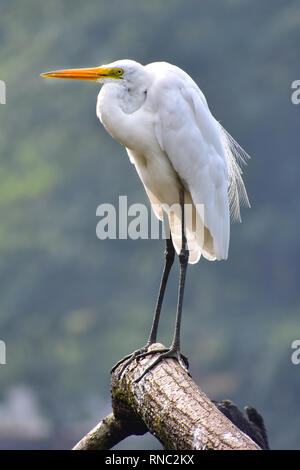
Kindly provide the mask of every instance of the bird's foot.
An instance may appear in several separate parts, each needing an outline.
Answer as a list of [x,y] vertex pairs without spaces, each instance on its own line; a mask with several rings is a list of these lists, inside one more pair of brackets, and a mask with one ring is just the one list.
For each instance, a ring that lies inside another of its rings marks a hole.
[[123,365],[121,369],[118,374],[118,379],[120,379],[124,372],[127,367],[128,366],[136,359],[141,355],[147,353],[149,345],[148,344],[143,347],[126,356],[116,363],[111,370],[112,374],[122,363]]
[[138,359],[151,355],[159,353],[159,356],[154,359],[153,361],[142,373],[134,382],[136,383],[140,381],[150,370],[160,362],[165,359],[170,358],[176,359],[181,366],[182,366],[184,370],[188,372],[189,364],[187,357],[181,354],[179,349],[175,347],[171,347],[170,349],[165,348],[161,349],[155,349],[141,353],[135,358]]

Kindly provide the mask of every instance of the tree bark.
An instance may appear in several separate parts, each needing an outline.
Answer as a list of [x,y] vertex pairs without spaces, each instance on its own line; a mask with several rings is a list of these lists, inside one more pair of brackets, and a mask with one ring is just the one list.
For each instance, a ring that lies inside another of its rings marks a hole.
[[[173,450],[260,450],[259,446],[248,436],[235,426],[209,399],[205,394],[193,381],[186,371],[173,359],[167,359],[159,363],[138,382],[134,382],[144,369],[157,355],[153,354],[130,364],[120,379],[118,379],[119,368],[112,374],[111,387],[113,413],[105,424],[101,423],[76,445],[74,449],[108,449],[128,435],[135,434],[143,434],[148,431],[154,435],[162,444],[164,449]],[[151,349],[163,348],[162,344],[154,344]]]
[[[122,422],[116,419],[113,413],[112,413],[105,418],[96,426],[73,447],[73,450],[105,450],[109,449],[119,443],[120,441],[133,434],[133,430],[129,426]],[[142,431],[141,434],[147,433],[147,429],[143,429],[143,433]]]

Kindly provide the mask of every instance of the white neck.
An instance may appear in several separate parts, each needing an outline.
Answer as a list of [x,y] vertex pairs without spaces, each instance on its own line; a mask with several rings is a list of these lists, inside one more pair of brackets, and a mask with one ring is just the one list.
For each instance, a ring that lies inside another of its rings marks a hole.
[[97,115],[101,122],[114,139],[126,146],[126,135],[132,133],[132,128],[129,121],[131,121],[130,117],[137,111],[138,111],[145,101],[147,97],[147,90],[145,86],[145,82],[138,84],[131,88],[129,82],[121,83],[119,81],[105,83],[99,93],[97,103]]

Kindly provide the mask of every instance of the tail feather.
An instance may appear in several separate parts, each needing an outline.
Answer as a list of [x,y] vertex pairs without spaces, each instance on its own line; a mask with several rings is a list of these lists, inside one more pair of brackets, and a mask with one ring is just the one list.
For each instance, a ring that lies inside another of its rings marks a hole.
[[247,160],[251,158],[246,152],[235,140],[222,126],[219,122],[216,121],[220,130],[222,143],[226,158],[228,170],[228,178],[229,180],[228,193],[231,216],[233,220],[241,222],[240,208],[240,204],[242,204],[246,207],[250,207],[250,204],[245,186],[242,177],[242,166],[247,164]]

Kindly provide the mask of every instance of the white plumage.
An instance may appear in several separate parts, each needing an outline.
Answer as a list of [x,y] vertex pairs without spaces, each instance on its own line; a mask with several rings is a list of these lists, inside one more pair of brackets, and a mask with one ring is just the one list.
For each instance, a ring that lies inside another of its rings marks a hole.
[[106,69],[119,68],[124,71],[121,80],[103,78],[98,80],[104,83],[97,100],[97,115],[106,129],[115,139],[126,147],[127,152],[141,179],[156,215],[162,220],[162,210],[167,210],[174,245],[178,254],[181,248],[181,213],[179,203],[179,189],[183,185],[186,204],[190,204],[190,217],[186,217],[186,232],[189,254],[189,263],[196,263],[202,254],[207,260],[226,259],[228,255],[230,232],[230,211],[234,219],[240,219],[240,199],[249,204],[246,191],[241,176],[240,161],[244,161],[247,155],[211,114],[204,95],[189,75],[176,66],[163,62],[152,63],[145,66],[130,60],[121,60],[104,66]]
[[[97,102],[97,116],[112,137],[125,146],[130,159],[143,183],[156,216],[162,220],[164,212],[168,218],[172,239],[166,239],[165,263],[149,339],[144,347],[125,357],[114,366],[113,371],[121,365],[119,378],[134,359],[154,353],[148,349],[156,341],[159,321],[166,286],[174,258],[174,248],[179,255],[180,271],[175,329],[172,343],[169,349],[154,350],[160,353],[135,381],[141,380],[157,363],[166,358],[175,358],[185,369],[188,363],[180,353],[180,330],[187,263],[196,263],[202,255],[209,260],[226,259],[228,255],[230,232],[230,213],[234,219],[240,220],[240,200],[249,204],[239,165],[248,156],[211,114],[204,96],[194,81],[180,68],[164,62],[157,62],[144,66],[132,60],[120,60],[101,67],[61,70],[42,75],[47,77],[90,80],[103,83]],[[185,207],[183,221],[181,209],[184,201]]]
[[248,156],[238,144],[211,114],[204,95],[189,75],[179,68],[166,62],[156,62],[144,66],[132,60],[119,60],[107,65],[93,68],[61,70],[44,74],[45,77],[92,80],[103,84],[97,99],[97,115],[104,126],[114,139],[123,144],[142,181],[157,218],[163,219],[163,210],[167,213],[174,246],[179,255],[182,245],[182,233],[180,195],[184,190],[185,214],[185,227],[189,257],[189,263],[196,263],[202,254],[207,260],[226,259],[228,255],[230,232],[230,212],[234,220],[240,220],[240,202],[249,203],[242,177],[240,165]]

